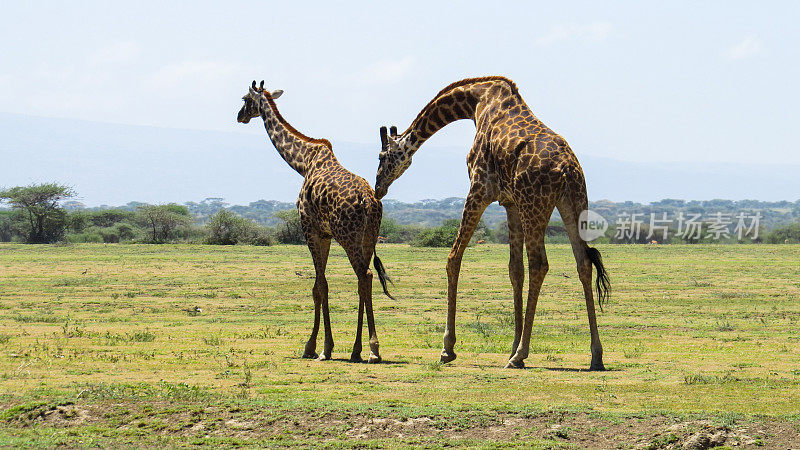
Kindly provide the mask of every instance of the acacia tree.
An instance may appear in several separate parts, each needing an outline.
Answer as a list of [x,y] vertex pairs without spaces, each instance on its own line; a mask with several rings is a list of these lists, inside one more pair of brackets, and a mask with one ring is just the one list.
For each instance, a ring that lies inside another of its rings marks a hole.
[[163,243],[170,239],[173,232],[177,227],[189,225],[192,221],[187,208],[183,206],[172,203],[161,205],[146,205],[137,207],[137,215],[140,221],[147,227],[151,242],[156,243]]
[[0,191],[0,199],[5,201],[18,211],[22,218],[21,231],[27,243],[53,243],[62,237],[67,225],[67,212],[58,204],[61,200],[75,196],[74,190],[67,186],[56,183],[44,183],[25,186],[18,186]]

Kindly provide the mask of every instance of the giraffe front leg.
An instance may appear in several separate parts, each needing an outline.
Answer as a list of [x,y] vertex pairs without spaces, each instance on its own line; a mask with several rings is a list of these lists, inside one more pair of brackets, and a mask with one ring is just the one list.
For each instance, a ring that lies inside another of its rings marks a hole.
[[440,362],[444,364],[453,361],[457,358],[454,347],[456,341],[455,326],[455,321],[457,289],[463,254],[471,238],[488,203],[484,201],[482,196],[476,194],[474,184],[464,207],[461,224],[454,244],[448,257],[447,265],[448,285],[448,303],[447,320],[443,340],[443,349],[440,356]]
[[510,255],[509,260],[509,277],[511,282],[513,293],[514,315],[514,339],[510,357],[513,357],[519,344],[522,333],[523,325],[523,306],[522,291],[524,280],[523,255],[523,236],[521,224],[518,212],[515,207],[507,206],[507,211]]

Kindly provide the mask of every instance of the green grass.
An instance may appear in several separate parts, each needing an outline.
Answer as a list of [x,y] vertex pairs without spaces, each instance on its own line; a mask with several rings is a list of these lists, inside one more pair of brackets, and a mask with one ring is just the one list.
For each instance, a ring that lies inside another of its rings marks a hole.
[[[743,417],[785,422],[796,421],[800,402],[800,246],[739,245],[735,246],[600,246],[612,278],[612,298],[598,318],[607,372],[589,372],[589,338],[585,307],[569,246],[548,245],[549,271],[539,301],[527,371],[504,370],[514,332],[506,246],[483,245],[467,249],[461,275],[457,322],[456,362],[438,365],[446,306],[445,264],[448,250],[381,244],[378,251],[395,283],[389,288],[398,301],[386,298],[375,283],[375,313],[384,365],[348,364],[358,304],[355,279],[342,249],[334,245],[327,268],[335,344],[333,361],[321,362],[299,359],[313,319],[311,263],[307,248],[299,246],[84,245],[45,246],[1,244],[0,251],[0,445],[44,445],[282,445],[301,444],[348,446],[350,441],[369,445],[488,445],[493,442],[549,447],[578,442],[580,425],[532,433],[517,430],[514,439],[470,434],[469,430],[490,430],[512,417],[547,417],[562,414],[598,417],[600,429],[634,417]],[[353,441],[352,430],[365,420],[413,420],[429,416],[424,433],[373,435]],[[292,425],[293,415],[320,423],[318,429]],[[667,433],[651,442],[675,442]],[[249,431],[236,423],[260,424]]]

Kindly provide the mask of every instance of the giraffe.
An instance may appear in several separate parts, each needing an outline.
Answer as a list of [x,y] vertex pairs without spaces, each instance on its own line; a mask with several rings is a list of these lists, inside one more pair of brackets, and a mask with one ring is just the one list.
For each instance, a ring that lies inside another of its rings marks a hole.
[[[507,368],[522,368],[528,355],[533,321],[540,289],[548,268],[544,242],[544,233],[554,208],[558,208],[568,232],[586,302],[591,336],[591,370],[604,370],[601,344],[597,328],[591,279],[593,264],[597,271],[596,285],[599,305],[607,298],[610,284],[599,251],[591,247],[580,237],[579,229],[586,219],[580,215],[589,207],[582,169],[566,141],[536,118],[520,95],[514,82],[504,77],[491,76],[466,79],[451,84],[438,93],[419,113],[407,130],[398,135],[396,127],[391,127],[388,136],[386,127],[381,128],[382,149],[380,153],[375,189],[378,198],[385,196],[389,187],[411,164],[413,155],[425,141],[445,125],[460,119],[472,119],[476,126],[476,135],[467,159],[471,185],[465,204],[458,234],[447,261],[448,289],[448,311],[440,361],[444,364],[455,359],[455,317],[457,286],[463,253],[485,209],[490,203],[497,201],[507,210],[510,252],[509,271],[514,301],[515,335]],[[523,260],[523,243],[528,257],[529,288],[524,317],[522,292],[524,279]]]
[[[303,232],[315,266],[315,281],[312,292],[314,303],[314,323],[310,337],[305,346],[303,357],[329,361],[334,346],[328,304],[328,286],[325,273],[332,237],[343,247],[358,278],[359,307],[357,332],[350,361],[361,362],[363,316],[366,308],[370,350],[369,363],[380,363],[379,344],[374,322],[372,302],[372,275],[369,264],[372,259],[385,295],[392,298],[387,289],[387,276],[375,249],[382,213],[382,203],[376,197],[368,182],[345,169],[336,158],[329,140],[309,138],[295,129],[283,118],[274,102],[284,91],[278,90],[270,92],[264,89],[264,80],[258,89],[254,80],[243,99],[245,103],[239,112],[237,121],[246,124],[254,117],[261,116],[270,139],[282,158],[304,178],[297,202]],[[324,321],[324,341],[322,354],[316,354],[316,345],[321,309]]]

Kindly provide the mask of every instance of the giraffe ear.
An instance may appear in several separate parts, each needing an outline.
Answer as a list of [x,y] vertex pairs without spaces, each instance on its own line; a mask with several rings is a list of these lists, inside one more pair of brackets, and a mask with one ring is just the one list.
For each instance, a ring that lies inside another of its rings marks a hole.
[[276,90],[271,92],[271,96],[273,99],[277,99],[278,98],[282,95],[284,91],[282,90]]
[[256,82],[254,79],[252,82],[251,88],[252,86],[252,89],[256,89]]
[[261,80],[260,85],[260,89],[263,90],[264,88],[265,81],[263,80]]

